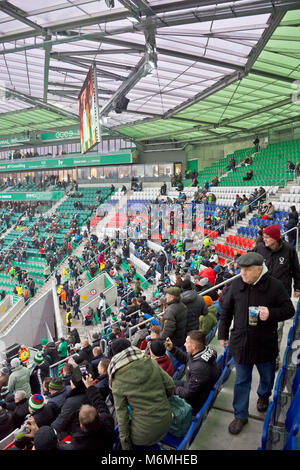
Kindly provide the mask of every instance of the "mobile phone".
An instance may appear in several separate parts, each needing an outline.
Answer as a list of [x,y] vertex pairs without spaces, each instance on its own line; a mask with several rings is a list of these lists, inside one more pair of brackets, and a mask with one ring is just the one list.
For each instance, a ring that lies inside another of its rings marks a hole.
[[83,377],[85,378],[88,374],[88,372],[86,366],[80,366],[80,371]]

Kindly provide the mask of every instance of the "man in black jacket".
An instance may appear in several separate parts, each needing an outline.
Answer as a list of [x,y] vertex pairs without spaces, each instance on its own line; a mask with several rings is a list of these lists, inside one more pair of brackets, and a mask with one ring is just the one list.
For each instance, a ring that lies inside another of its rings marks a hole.
[[25,417],[28,413],[28,399],[25,392],[21,390],[19,390],[15,392],[14,397],[15,407],[13,411],[9,411],[10,414],[12,419],[12,423],[13,429],[15,429],[20,428],[20,427],[24,421]]
[[64,450],[92,450],[103,451],[112,450],[114,441],[114,421],[109,411],[104,398],[100,390],[93,386],[93,378],[90,376],[83,380],[86,387],[86,392],[87,398],[91,404],[84,404],[80,407],[79,416],[80,430],[79,430],[72,434],[72,440],[71,444],[61,444],[61,448]]
[[81,364],[83,361],[87,361],[90,364],[93,359],[93,355],[92,348],[87,338],[84,338],[81,342],[81,350],[80,350],[78,355],[73,358],[77,365]]
[[280,228],[278,224],[274,224],[263,229],[263,242],[258,243],[253,251],[261,254],[264,259],[270,275],[281,281],[285,287],[289,296],[292,294],[292,284],[294,280],[294,296],[298,298],[300,295],[300,269],[298,257],[296,250],[293,246],[282,239],[281,238]]
[[187,313],[186,334],[190,331],[199,329],[199,319],[200,315],[207,315],[208,311],[207,307],[204,300],[202,296],[196,292],[190,278],[185,278],[182,283],[181,302],[185,304],[187,308]]
[[186,353],[175,347],[169,337],[167,338],[166,345],[166,349],[181,363],[187,364],[186,375],[186,382],[175,383],[175,394],[186,400],[192,407],[194,413],[197,413],[202,407],[218,377],[218,370],[216,362],[217,354],[210,346],[205,347],[206,338],[204,333],[197,330],[193,330],[188,333],[185,343]]
[[[248,420],[249,398],[251,387],[253,365],[256,365],[260,376],[260,382],[257,391],[258,397],[257,408],[260,413],[267,410],[270,396],[274,385],[276,358],[278,354],[278,343],[277,326],[279,322],[293,317],[295,310],[286,290],[280,281],[270,276],[264,262],[263,256],[257,253],[251,252],[239,257],[238,264],[241,269],[241,278],[233,280],[223,299],[218,335],[222,347],[228,346],[229,330],[233,319],[234,323],[231,331],[229,348],[234,360],[236,371],[233,406],[235,419],[229,424],[229,432],[234,435],[239,433]],[[254,322],[249,313],[250,306],[252,311],[256,307],[256,318]]]
[[166,296],[167,306],[164,312],[162,320],[162,330],[160,334],[161,339],[165,340],[169,337],[174,345],[178,347],[183,347],[186,335],[187,309],[185,305],[181,302],[180,297],[180,288],[176,287],[171,287],[164,289]]

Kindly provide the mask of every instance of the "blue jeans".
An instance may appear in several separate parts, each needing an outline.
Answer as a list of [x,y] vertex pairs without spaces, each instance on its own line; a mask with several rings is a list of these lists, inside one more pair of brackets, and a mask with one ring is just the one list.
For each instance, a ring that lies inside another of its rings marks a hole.
[[[251,387],[253,365],[243,365],[235,362],[236,376],[234,388],[234,394],[233,405],[235,418],[240,419],[247,419],[248,417],[249,399]],[[275,376],[276,360],[270,362],[255,364],[259,373],[260,380],[257,392],[259,398],[266,399],[271,396],[274,383]]]

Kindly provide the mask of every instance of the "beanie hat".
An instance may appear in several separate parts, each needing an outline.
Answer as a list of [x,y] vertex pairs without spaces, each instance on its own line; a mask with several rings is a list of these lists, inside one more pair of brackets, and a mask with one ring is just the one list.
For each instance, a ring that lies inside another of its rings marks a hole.
[[34,394],[36,395],[33,395],[29,398],[28,403],[29,408],[33,411],[37,411],[44,407],[44,398],[43,396],[39,394]]
[[34,357],[33,362],[38,365],[39,365],[43,364],[44,360],[44,356],[43,356],[42,352],[38,351]]
[[280,228],[278,224],[274,224],[264,228],[262,232],[278,242],[279,241],[281,237]]
[[45,338],[44,337],[41,341],[41,345],[43,346],[48,344],[48,340]]
[[211,306],[213,303],[213,301],[211,297],[209,296],[203,296],[203,300],[204,300],[207,307]]
[[35,434],[34,439],[34,446],[36,450],[56,450],[57,448],[57,443],[58,441],[56,433],[54,429],[50,426],[41,426]]
[[166,348],[163,341],[159,339],[154,340],[150,341],[150,348],[153,354],[157,357],[161,357],[165,355],[166,353]]
[[49,389],[59,391],[63,389],[64,387],[64,383],[62,379],[60,378],[53,378],[49,384],[49,386],[48,384]]
[[10,363],[11,367],[15,368],[19,366],[21,362],[20,361],[18,358],[13,358]]

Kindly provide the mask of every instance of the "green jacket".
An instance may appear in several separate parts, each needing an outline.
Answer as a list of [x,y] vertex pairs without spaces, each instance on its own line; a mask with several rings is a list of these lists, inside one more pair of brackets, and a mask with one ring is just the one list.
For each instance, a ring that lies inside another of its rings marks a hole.
[[172,378],[152,359],[144,354],[141,358],[124,366],[115,372],[112,381],[112,390],[118,425],[121,444],[123,450],[128,450],[132,448],[132,444],[140,446],[149,446],[155,444],[166,435],[171,425],[172,417],[168,397],[172,395],[174,390],[174,383]]
[[212,305],[208,308],[208,314],[204,316],[202,314],[199,318],[199,330],[203,332],[206,336],[210,331],[217,323],[217,315],[218,311],[216,307]]
[[9,378],[8,385],[8,390],[12,393],[14,393],[19,390],[23,390],[26,394],[27,399],[31,396],[30,377],[30,370],[24,366],[20,365],[18,367],[14,368]]
[[67,341],[63,341],[65,342],[61,342],[58,347],[58,353],[61,358],[64,358],[68,356],[68,345]]

